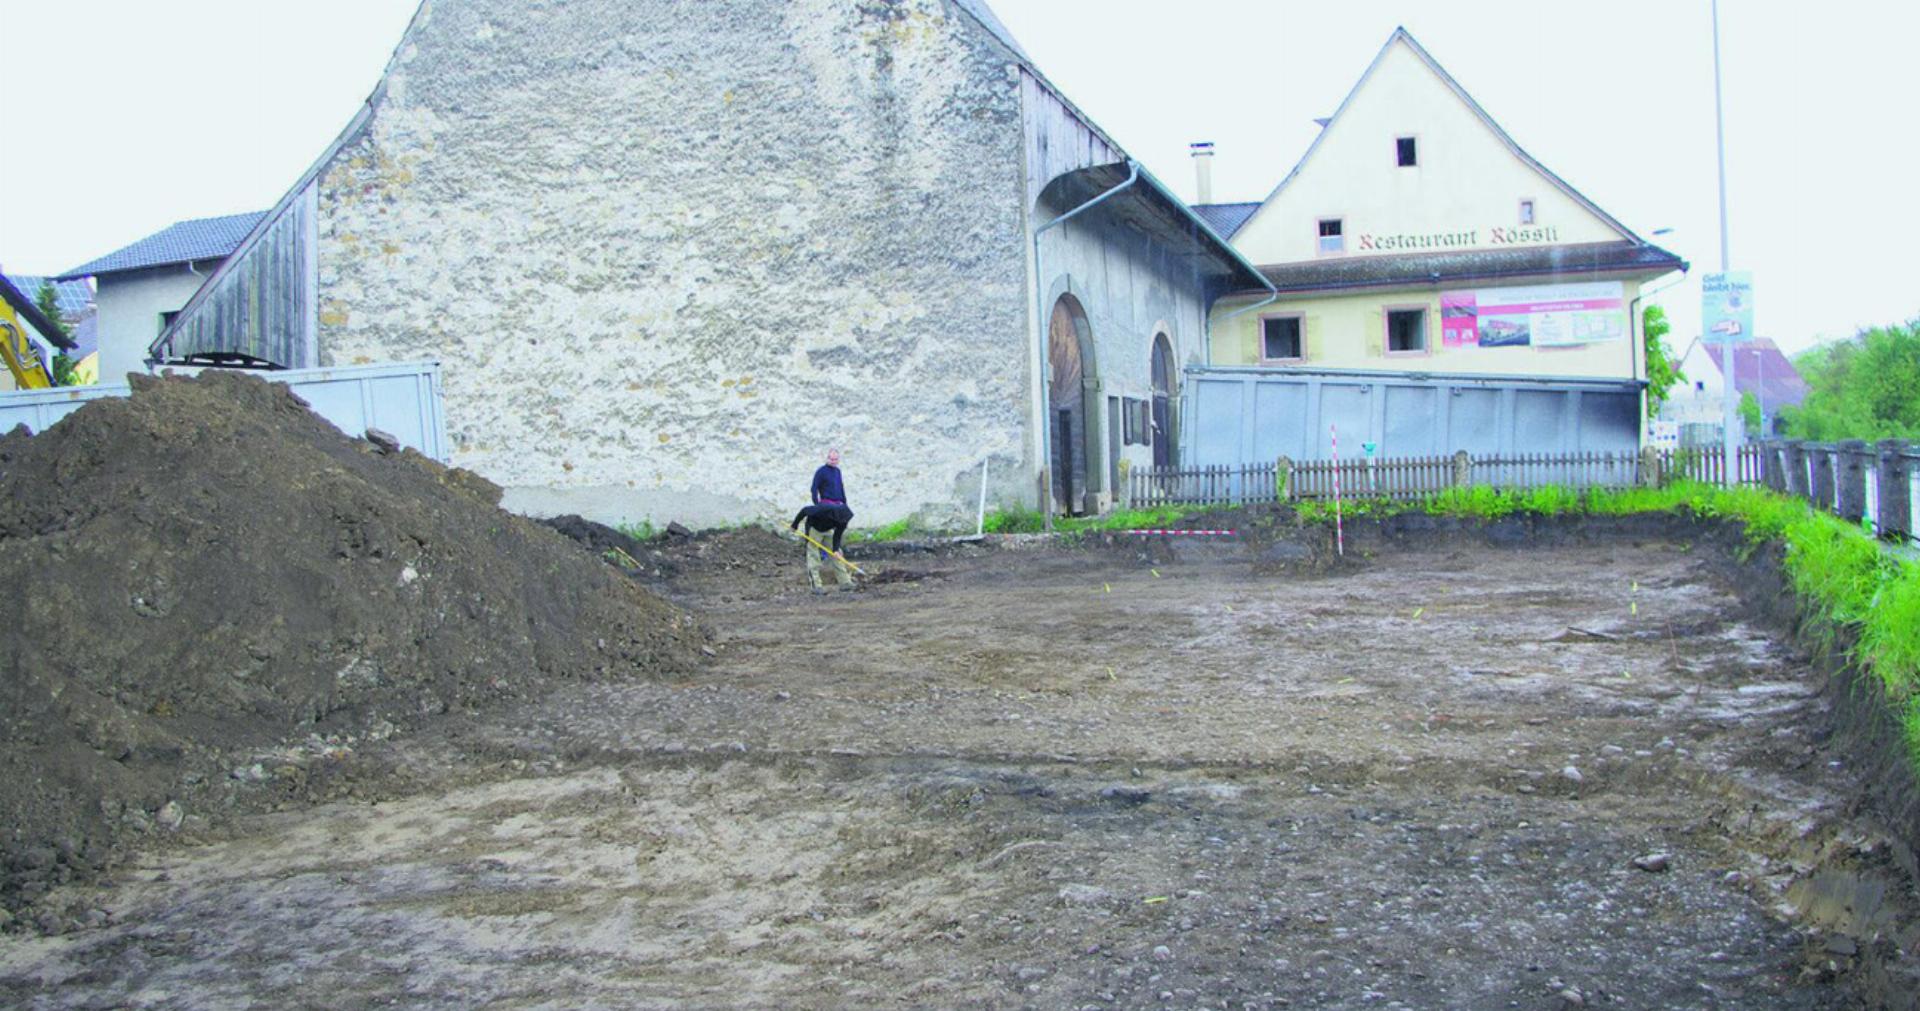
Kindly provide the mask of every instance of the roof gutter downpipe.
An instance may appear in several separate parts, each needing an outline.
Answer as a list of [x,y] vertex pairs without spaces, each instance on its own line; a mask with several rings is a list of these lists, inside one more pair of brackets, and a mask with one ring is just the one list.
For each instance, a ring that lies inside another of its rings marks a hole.
[[[1044,272],[1041,268],[1041,238],[1043,234],[1107,200],[1137,183],[1142,173],[1138,162],[1128,159],[1129,174],[1126,179],[1073,209],[1038,226],[1033,233],[1033,252],[1037,338],[1035,342],[1035,374],[1041,386],[1040,409],[1040,424],[1036,430],[1040,443],[1039,460],[1047,462],[1051,441],[1047,436],[1049,414],[1046,408],[1046,346],[1049,322],[1045,304]],[[1053,499],[1050,480],[1049,492],[1041,503],[1046,529],[1051,531],[1053,523]]]
[[[1278,300],[1279,294],[1277,287],[1262,273],[1256,269],[1255,274],[1268,289],[1268,296],[1263,300],[1230,312],[1220,317],[1223,323],[1271,304]],[[1210,314],[1206,318],[1203,344],[1205,363],[1210,366],[1214,364],[1212,352],[1212,341],[1213,321]],[[1302,338],[1303,343],[1305,339],[1304,332]]]

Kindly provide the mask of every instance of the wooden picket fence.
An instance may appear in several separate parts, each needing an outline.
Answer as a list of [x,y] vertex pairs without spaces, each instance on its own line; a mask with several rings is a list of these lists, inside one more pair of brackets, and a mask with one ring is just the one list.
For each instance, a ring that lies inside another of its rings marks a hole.
[[[1726,456],[1715,448],[1646,449],[1638,453],[1505,454],[1476,457],[1462,451],[1451,456],[1297,461],[1282,458],[1268,463],[1184,468],[1139,468],[1128,473],[1123,489],[1126,503],[1136,509],[1170,505],[1246,505],[1334,497],[1336,482],[1342,498],[1418,499],[1457,487],[1488,486],[1508,491],[1554,486],[1577,489],[1655,487],[1682,480],[1727,485]],[[1877,444],[1777,441],[1741,446],[1736,455],[1733,485],[1761,485],[1802,499],[1853,522],[1864,522],[1889,540],[1920,542],[1920,444],[1891,440]]]
[[1290,498],[1330,498],[1334,496],[1336,476],[1340,494],[1345,497],[1410,498],[1423,497],[1453,484],[1456,461],[1453,457],[1436,456],[1378,460],[1370,465],[1363,460],[1307,461],[1291,464]]
[[[1681,479],[1724,483],[1725,455],[1709,450],[1648,450],[1635,454],[1589,452],[1567,453],[1506,454],[1478,457],[1462,452],[1450,456],[1298,461],[1281,458],[1272,462],[1183,468],[1139,468],[1127,475],[1126,501],[1136,509],[1167,505],[1241,505],[1333,497],[1337,481],[1342,497],[1408,499],[1427,497],[1453,487],[1485,486],[1521,490],[1551,485],[1578,489],[1650,486]],[[1758,446],[1741,447],[1736,460],[1737,484],[1759,484],[1762,479],[1762,449]]]
[[1173,504],[1210,506],[1273,503],[1281,499],[1276,479],[1278,468],[1276,463],[1234,466],[1223,465],[1185,468],[1145,468],[1132,470],[1127,479],[1127,501],[1138,509]]

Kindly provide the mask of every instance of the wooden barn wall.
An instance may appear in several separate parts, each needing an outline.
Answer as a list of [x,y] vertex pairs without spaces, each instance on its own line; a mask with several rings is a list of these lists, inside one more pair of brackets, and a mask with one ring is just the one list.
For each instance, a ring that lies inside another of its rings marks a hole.
[[1087,126],[1075,111],[1030,73],[1023,70],[1021,75],[1022,105],[1027,119],[1026,140],[1026,207],[1033,208],[1046,184],[1065,173],[1088,167],[1124,161],[1128,157]]
[[286,368],[309,368],[318,364],[315,353],[314,282],[316,271],[314,252],[316,200],[311,182],[296,198],[285,202],[257,239],[243,248],[185,308],[163,350],[165,359],[176,360],[211,354],[242,354]]

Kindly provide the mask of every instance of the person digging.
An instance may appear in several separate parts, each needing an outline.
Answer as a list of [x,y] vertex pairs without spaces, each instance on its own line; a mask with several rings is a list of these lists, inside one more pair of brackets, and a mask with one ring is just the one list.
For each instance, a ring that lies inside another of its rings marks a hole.
[[[840,456],[837,450],[829,450],[824,465],[816,470],[809,490],[813,505],[801,508],[790,525],[790,530],[798,531],[804,522],[810,539],[804,549],[810,585],[815,593],[825,593],[820,569],[822,561],[831,557],[836,564],[832,567],[839,589],[846,592],[855,589],[849,565],[841,555],[842,538],[854,514],[846,503],[846,496],[839,466]],[[820,542],[830,532],[832,545],[831,552]]]

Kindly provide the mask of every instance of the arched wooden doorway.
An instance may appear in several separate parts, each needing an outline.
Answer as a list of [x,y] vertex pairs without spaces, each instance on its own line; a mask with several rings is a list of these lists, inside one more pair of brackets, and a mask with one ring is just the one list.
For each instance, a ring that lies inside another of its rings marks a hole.
[[1175,380],[1174,358],[1169,339],[1164,333],[1154,338],[1151,360],[1151,380],[1152,396],[1151,407],[1153,464],[1157,469],[1173,465],[1171,417],[1172,386]]
[[1072,295],[1062,295],[1056,302],[1049,321],[1048,334],[1049,377],[1047,391],[1050,466],[1054,504],[1065,514],[1084,512],[1088,481],[1088,416],[1085,405],[1085,381],[1090,375],[1091,332],[1084,309]]

